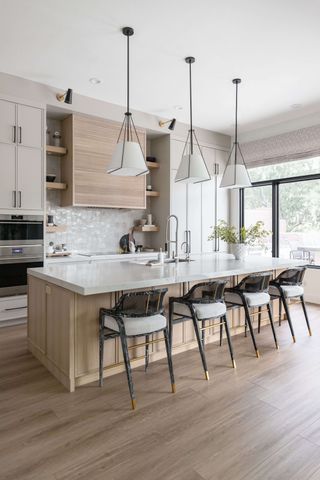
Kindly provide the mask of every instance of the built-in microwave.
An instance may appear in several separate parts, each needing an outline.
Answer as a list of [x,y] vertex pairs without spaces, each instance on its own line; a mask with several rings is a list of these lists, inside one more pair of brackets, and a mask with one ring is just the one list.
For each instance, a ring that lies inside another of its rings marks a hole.
[[44,247],[43,236],[43,216],[0,215],[0,297],[27,293],[27,269],[37,267],[43,266]]

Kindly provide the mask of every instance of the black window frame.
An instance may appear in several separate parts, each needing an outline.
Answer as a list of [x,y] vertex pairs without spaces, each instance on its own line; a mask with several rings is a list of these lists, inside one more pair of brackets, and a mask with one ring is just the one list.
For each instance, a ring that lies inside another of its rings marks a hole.
[[[272,257],[279,257],[279,223],[280,219],[279,198],[279,187],[281,184],[294,183],[305,181],[320,180],[320,173],[305,175],[262,181],[252,182],[252,187],[246,187],[251,188],[263,186],[272,186]],[[245,202],[244,187],[239,190],[239,224],[240,228],[244,226],[245,222]],[[320,265],[308,265],[309,268],[313,268],[320,269]]]

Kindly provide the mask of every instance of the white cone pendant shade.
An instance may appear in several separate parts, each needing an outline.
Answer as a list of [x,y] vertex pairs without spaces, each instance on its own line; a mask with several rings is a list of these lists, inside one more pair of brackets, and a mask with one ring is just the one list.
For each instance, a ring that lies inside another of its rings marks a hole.
[[235,79],[232,81],[236,86],[236,98],[235,121],[235,140],[232,147],[228,160],[220,185],[220,187],[225,188],[243,188],[252,186],[241,150],[238,141],[238,86],[241,82],[241,79]]
[[221,181],[220,187],[229,188],[239,188],[250,187],[251,185],[250,177],[249,177],[239,145],[234,143]]
[[126,27],[122,29],[122,33],[127,37],[127,108],[118,139],[117,144],[110,163],[107,167],[107,171],[109,174],[121,176],[135,176],[146,175],[149,171],[145,160],[144,155],[137,133],[129,107],[129,38],[134,34],[134,30],[130,27]]
[[108,167],[108,173],[112,173],[113,175],[126,176],[137,176],[149,173],[148,171],[141,148],[139,143],[130,141],[124,141],[119,143],[118,143],[112,157],[112,160]]
[[194,130],[192,124],[192,94],[191,71],[191,64],[195,62],[195,57],[188,57],[184,60],[189,64],[189,83],[190,105],[190,127],[184,148],[181,161],[175,178],[175,182],[192,183],[197,183],[210,180],[211,178],[203,156]]

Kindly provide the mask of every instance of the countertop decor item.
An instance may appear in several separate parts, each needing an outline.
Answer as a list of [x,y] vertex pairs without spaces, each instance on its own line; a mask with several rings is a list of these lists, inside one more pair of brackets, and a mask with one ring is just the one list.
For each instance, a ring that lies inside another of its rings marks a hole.
[[209,241],[218,238],[230,245],[231,249],[231,253],[233,253],[236,259],[243,260],[246,254],[247,246],[252,246],[258,244],[263,245],[263,240],[271,233],[264,229],[264,222],[259,221],[247,228],[243,227],[238,230],[235,226],[226,224],[228,223],[221,219],[208,238]]
[[134,33],[133,28],[129,27],[122,28],[122,32],[127,38],[127,106],[124,118],[119,135],[116,147],[107,170],[109,174],[125,176],[138,176],[147,174],[149,171],[145,160],[144,155],[130,110],[129,101],[129,84],[130,76],[129,63],[130,59],[129,50],[129,39]]
[[189,90],[190,112],[190,125],[187,138],[184,147],[181,161],[175,178],[175,182],[192,183],[198,183],[212,179],[211,178],[199,145],[193,126],[192,101],[192,85],[191,66],[195,61],[195,57],[188,57],[184,59],[189,66]]
[[220,185],[220,187],[229,188],[238,188],[251,187],[251,182],[247,170],[245,163],[238,140],[238,86],[241,82],[241,79],[237,78],[232,80],[232,81],[236,86],[235,120],[235,128],[234,141],[227,163]]
[[56,175],[54,174],[46,174],[46,182],[54,182],[56,178]]

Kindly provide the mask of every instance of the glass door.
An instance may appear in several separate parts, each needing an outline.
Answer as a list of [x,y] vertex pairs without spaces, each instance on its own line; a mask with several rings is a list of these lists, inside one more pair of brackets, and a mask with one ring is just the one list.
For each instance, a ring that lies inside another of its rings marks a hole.
[[254,224],[258,221],[264,221],[264,228],[270,232],[269,236],[263,240],[263,245],[260,245],[249,247],[249,254],[252,255],[254,254],[259,255],[272,256],[272,188],[271,184],[266,186],[254,186],[251,188],[244,189],[244,224],[246,228]]

